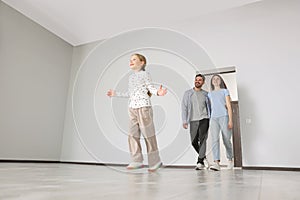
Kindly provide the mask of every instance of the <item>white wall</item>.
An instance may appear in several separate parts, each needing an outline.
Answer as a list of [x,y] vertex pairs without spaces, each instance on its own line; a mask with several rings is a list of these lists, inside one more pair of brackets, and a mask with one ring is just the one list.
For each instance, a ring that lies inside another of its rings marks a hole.
[[[127,140],[128,128],[127,99],[111,99],[105,95],[108,89],[112,88],[122,91],[127,90],[128,75],[131,73],[128,66],[130,55],[135,52],[140,52],[148,57],[147,70],[151,73],[154,83],[157,87],[161,84],[169,90],[167,97],[152,97],[152,103],[154,111],[154,121],[156,126],[158,142],[162,159],[165,164],[183,164],[195,162],[195,152],[190,148],[189,134],[182,126],[180,111],[181,99],[185,90],[192,88],[195,73],[201,66],[212,67],[213,63],[201,47],[185,36],[169,30],[147,29],[125,33],[105,41],[104,43],[86,45],[74,48],[73,65],[71,77],[64,135],[62,157],[62,161],[79,161],[109,163],[128,163],[129,157]],[[182,156],[185,154],[193,154],[193,156]],[[146,148],[142,141],[144,152]],[[188,51],[197,52],[193,54]],[[80,156],[75,155],[76,151]]]
[[[300,2],[296,0],[275,0],[259,2],[246,6],[208,15],[204,15],[179,24],[169,25],[174,29],[180,31],[193,39],[204,47],[215,66],[236,66],[241,119],[243,162],[243,166],[294,167],[300,167],[299,147],[298,142],[300,138],[297,123],[298,111],[300,110],[297,80],[299,72],[300,54],[299,44],[300,26]],[[1,2],[0,23],[1,32],[0,39],[0,89],[1,93],[0,104],[0,159],[31,159],[58,160],[61,154],[61,160],[95,162],[99,161],[82,144],[75,129],[71,102],[72,87],[78,69],[88,53],[97,43],[76,47],[72,58],[72,47],[52,34],[21,15]],[[177,164],[194,164],[195,153],[188,148],[181,160],[177,160]],[[119,159],[110,161],[122,163],[128,162],[129,156],[123,148],[123,154],[119,157],[115,155],[111,156]],[[94,141],[99,144],[99,151],[106,151],[104,141]],[[187,73],[182,84],[186,86],[192,86]],[[126,121],[118,121],[121,133],[125,127]],[[65,103],[68,94],[68,104],[64,124]],[[187,52],[196,58],[190,60],[196,59],[198,52]],[[157,113],[165,114],[159,107],[155,107]],[[187,145],[188,132],[187,134],[182,145]],[[71,59],[72,65],[71,80],[69,81]],[[112,101],[111,105],[116,103],[120,105],[125,103],[120,101],[116,102]],[[117,86],[122,88],[121,80]],[[62,130],[64,139],[62,147]],[[177,67],[175,72],[181,71]],[[153,70],[154,75],[159,78]]]
[[56,36],[9,7],[1,1],[0,6],[0,94],[0,159],[42,160],[59,160],[61,152],[62,135],[64,123],[64,117],[72,54],[72,46],[60,39]]
[[[300,62],[300,50],[299,46],[300,40],[300,0],[277,0],[273,1],[264,1],[208,16],[202,16],[173,27],[187,34],[203,45],[217,66],[237,66],[237,80],[241,119],[243,166],[296,167],[300,167],[300,158],[298,154],[300,148],[298,144],[300,137],[298,129],[298,114],[300,110],[297,80],[300,72],[299,68]],[[252,123],[245,123],[248,118]]]
[[81,142],[81,141],[76,132],[76,127],[75,129],[74,122],[72,112],[72,86],[74,82],[76,76],[76,72],[77,72],[80,66],[88,55],[100,42],[96,42],[88,44],[79,46],[73,48],[72,65],[69,86],[67,103],[65,117],[65,122],[63,135],[63,139],[61,157],[61,161],[89,162],[97,162],[89,153],[87,149],[85,149]]
[[[236,66],[241,119],[243,162],[244,166],[292,167],[300,167],[299,147],[297,143],[300,138],[298,131],[297,120],[299,108],[299,95],[297,95],[298,87],[296,81],[298,77],[300,60],[299,61],[300,50],[298,46],[299,42],[300,29],[299,25],[300,19],[300,2],[295,0],[286,1],[281,0],[265,1],[209,15],[202,16],[169,27],[178,30],[187,35],[203,46],[216,66]],[[92,158],[78,141],[76,134],[72,134],[74,128],[71,124],[64,132],[65,139],[63,147],[62,160],[79,160],[96,162],[97,158]],[[194,164],[194,154],[189,150],[178,164]],[[81,61],[73,57],[73,74],[78,68]],[[129,158],[120,159],[120,164]],[[72,119],[67,119],[65,123],[71,123]],[[78,55],[86,56],[88,51]],[[194,51],[189,53],[196,54]]]

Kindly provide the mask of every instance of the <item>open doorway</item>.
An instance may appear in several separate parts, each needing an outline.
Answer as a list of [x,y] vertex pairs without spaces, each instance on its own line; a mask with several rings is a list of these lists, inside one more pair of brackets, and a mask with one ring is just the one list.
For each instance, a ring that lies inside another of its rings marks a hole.
[[[234,158],[234,167],[242,167],[242,158],[241,137],[240,128],[239,107],[238,94],[237,90],[236,75],[236,71],[235,67],[224,67],[222,68],[218,68],[206,70],[202,70],[199,73],[203,74],[206,79],[205,83],[202,88],[207,91],[211,91],[210,85],[211,79],[213,75],[218,74],[222,77],[226,84],[230,94],[233,113],[233,130],[232,128],[233,134],[232,139]],[[227,161],[225,148],[223,144],[220,139],[220,152],[221,160],[220,165],[227,165]],[[211,138],[209,135],[207,143],[207,156],[209,160],[213,160],[212,153],[212,145]],[[220,133],[220,137],[222,137],[221,135]]]

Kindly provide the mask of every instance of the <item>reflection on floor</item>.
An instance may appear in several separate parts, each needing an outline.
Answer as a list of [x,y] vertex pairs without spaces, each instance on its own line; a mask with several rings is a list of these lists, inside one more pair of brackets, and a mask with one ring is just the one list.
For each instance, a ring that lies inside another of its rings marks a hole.
[[93,165],[59,164],[23,163],[0,163],[0,200],[7,200],[16,199],[37,200],[79,200],[108,199],[112,200],[117,199],[127,200],[137,199],[142,200],[146,199],[173,200],[190,200],[201,199],[205,200],[212,199],[221,200],[225,199],[232,200],[247,200],[266,199],[270,200],[279,199],[300,199],[300,172],[243,170],[239,169],[229,170],[223,170],[218,172],[206,170],[200,171],[189,169],[164,168],[154,173],[148,173],[147,169],[138,170],[133,173],[129,173],[122,167],[109,167]]

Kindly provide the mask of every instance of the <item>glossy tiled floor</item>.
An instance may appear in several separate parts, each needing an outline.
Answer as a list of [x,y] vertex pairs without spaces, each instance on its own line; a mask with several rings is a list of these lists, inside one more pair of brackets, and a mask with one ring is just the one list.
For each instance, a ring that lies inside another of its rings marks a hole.
[[240,170],[242,169],[228,170],[223,170],[219,172],[210,171],[206,170],[202,171],[197,171],[190,169],[164,168],[155,173],[148,173],[146,169],[137,170],[133,173],[129,173],[122,167],[117,167],[109,168],[104,166],[88,165],[64,164],[10,163],[0,163],[0,200],[20,199],[33,200],[51,200],[91,200],[95,199],[99,200],[106,199],[115,200],[149,199],[192,200],[201,199],[206,200],[210,199],[247,200],[265,199],[269,200],[280,199],[284,200],[291,199],[300,199],[300,172],[270,171]]

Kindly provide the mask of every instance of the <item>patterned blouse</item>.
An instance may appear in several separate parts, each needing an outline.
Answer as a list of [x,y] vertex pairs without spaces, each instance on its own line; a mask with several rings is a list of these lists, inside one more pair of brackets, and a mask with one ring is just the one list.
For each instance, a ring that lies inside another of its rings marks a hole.
[[140,72],[135,72],[129,76],[128,91],[123,93],[119,92],[116,92],[116,97],[124,97],[129,98],[129,107],[132,108],[139,108],[144,107],[151,106],[150,96],[148,94],[148,90],[152,95],[157,95],[157,90],[151,83],[151,77],[149,73],[145,71],[138,71]]

